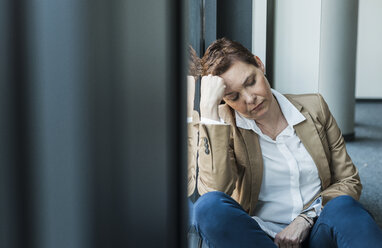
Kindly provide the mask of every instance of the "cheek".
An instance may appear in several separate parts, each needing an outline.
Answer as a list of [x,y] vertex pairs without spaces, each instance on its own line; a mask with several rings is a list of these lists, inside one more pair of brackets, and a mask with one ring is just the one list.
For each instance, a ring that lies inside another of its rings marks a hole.
[[269,86],[266,82],[263,82],[263,85],[261,85],[261,89],[260,89],[262,93],[262,95],[267,97],[272,96],[271,88]]
[[235,102],[227,102],[228,105],[233,109],[241,113],[246,113],[247,111],[246,105],[238,102],[237,103]]

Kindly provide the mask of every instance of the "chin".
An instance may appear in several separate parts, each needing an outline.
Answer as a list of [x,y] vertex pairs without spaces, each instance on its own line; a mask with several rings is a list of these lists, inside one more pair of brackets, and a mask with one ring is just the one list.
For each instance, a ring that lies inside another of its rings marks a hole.
[[249,119],[253,119],[254,120],[259,119],[259,115],[256,113],[257,114],[246,113],[248,114],[244,115],[243,114],[241,115]]
[[258,120],[262,119],[265,113],[266,112],[264,108],[263,108],[258,112],[254,113],[251,115],[251,119]]

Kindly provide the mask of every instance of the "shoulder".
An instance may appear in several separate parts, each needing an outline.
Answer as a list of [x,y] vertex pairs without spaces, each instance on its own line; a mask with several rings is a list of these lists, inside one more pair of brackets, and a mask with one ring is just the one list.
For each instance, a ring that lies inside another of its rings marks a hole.
[[299,105],[307,109],[316,110],[320,110],[323,99],[323,97],[318,93],[314,93],[316,94],[286,94],[284,95],[291,103],[295,105]]
[[327,104],[321,94],[317,93],[313,93],[315,94],[286,94],[284,95],[296,108],[300,110],[300,112],[307,112],[311,115],[313,119],[316,119],[324,121],[327,117],[328,114],[330,113]]
[[234,111],[231,107],[226,104],[222,104],[220,105],[219,106],[219,117],[223,119],[225,123],[233,125],[235,125],[236,121],[235,120],[235,115]]

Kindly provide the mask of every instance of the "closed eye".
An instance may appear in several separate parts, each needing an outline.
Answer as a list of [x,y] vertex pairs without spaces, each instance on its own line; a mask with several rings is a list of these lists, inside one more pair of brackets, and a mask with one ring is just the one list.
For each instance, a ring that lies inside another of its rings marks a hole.
[[246,86],[248,86],[246,87],[254,85],[256,82],[256,80],[254,80],[250,81]]
[[243,84],[244,87],[246,87],[254,85],[256,82],[256,74],[251,74],[253,75],[248,76],[245,80]]
[[237,93],[230,95],[230,97],[228,97],[228,100],[233,101],[235,101],[239,99],[239,94]]

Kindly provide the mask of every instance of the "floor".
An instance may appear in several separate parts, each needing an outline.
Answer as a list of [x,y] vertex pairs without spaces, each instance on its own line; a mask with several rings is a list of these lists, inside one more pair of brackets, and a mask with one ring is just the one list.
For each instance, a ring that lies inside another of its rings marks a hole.
[[355,141],[349,142],[347,144],[348,153],[359,170],[361,181],[363,185],[363,189],[360,201],[374,216],[379,226],[382,228],[382,189],[381,185],[382,173],[382,102],[356,102],[355,123]]

